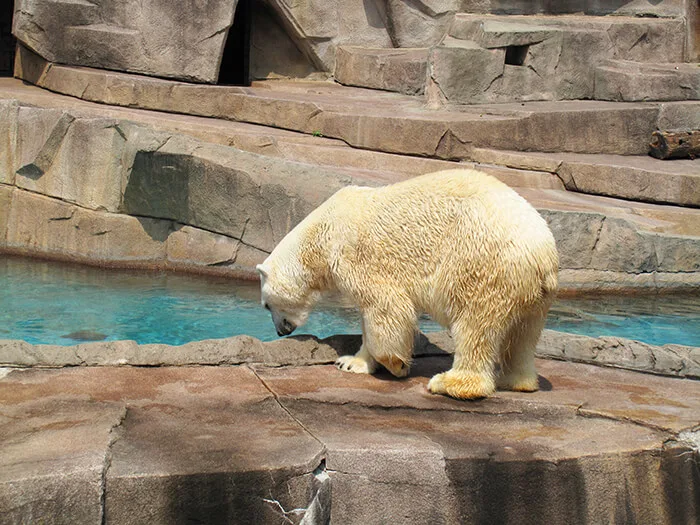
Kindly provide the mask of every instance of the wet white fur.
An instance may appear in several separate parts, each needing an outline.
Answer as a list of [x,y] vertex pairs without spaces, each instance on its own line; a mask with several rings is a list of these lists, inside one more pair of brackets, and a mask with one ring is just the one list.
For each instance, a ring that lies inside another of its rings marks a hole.
[[534,349],[557,286],[558,257],[553,237],[542,216],[517,193],[494,178],[474,170],[450,170],[414,178],[404,182],[380,188],[347,187],[337,192],[293,229],[258,268],[262,276],[262,302],[268,304],[277,323],[282,318],[301,326],[322,291],[335,288],[359,306],[363,324],[363,344],[357,355],[338,359],[340,369],[372,374],[380,363],[396,376],[407,375],[410,366],[417,314],[423,312],[450,329],[457,348],[452,369],[431,379],[429,390],[463,398],[487,396],[498,386],[518,390],[537,390]]

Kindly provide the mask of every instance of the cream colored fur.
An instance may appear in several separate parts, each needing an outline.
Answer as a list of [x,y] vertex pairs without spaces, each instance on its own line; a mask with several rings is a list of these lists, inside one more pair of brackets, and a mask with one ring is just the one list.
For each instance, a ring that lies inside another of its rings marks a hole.
[[533,391],[539,388],[533,353],[557,286],[558,257],[553,237],[543,218],[518,194],[494,178],[475,170],[450,170],[423,176],[378,189],[348,187],[337,192],[288,234],[259,268],[262,275],[262,301],[271,309],[276,325],[285,321],[296,327],[303,323],[321,291],[335,288],[355,302],[362,314],[363,344],[357,355],[340,358],[337,363],[342,370],[372,374],[379,363],[396,376],[406,376],[410,368],[417,315],[423,312],[450,329],[456,346],[453,368],[430,379],[429,391],[459,398],[484,397],[499,388]]

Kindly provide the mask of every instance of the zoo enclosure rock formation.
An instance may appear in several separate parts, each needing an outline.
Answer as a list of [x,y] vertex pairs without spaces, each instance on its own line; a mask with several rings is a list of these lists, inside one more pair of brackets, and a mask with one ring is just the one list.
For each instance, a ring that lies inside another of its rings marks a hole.
[[[179,268],[239,275],[249,274],[291,227],[340,187],[352,183],[375,185],[402,179],[412,175],[466,164],[427,159],[408,161],[397,155],[359,151],[330,140],[232,123],[227,125],[190,117],[160,116],[147,112],[98,106],[43,93],[8,82],[5,96],[15,96],[28,102],[2,101],[4,165],[0,171],[0,197],[7,203],[0,218],[3,250],[104,264]],[[700,217],[697,210],[578,196],[560,191],[569,185],[576,191],[585,187],[587,163],[601,160],[597,157],[565,157],[557,165],[556,157],[509,153],[503,162],[488,159],[505,154],[483,149],[472,149],[470,155],[485,162],[483,168],[514,186],[542,212],[555,233],[561,254],[563,282],[575,288],[605,282],[611,287],[652,287],[673,289],[697,287]],[[274,98],[263,89],[258,94],[232,92],[243,103],[261,104],[257,114],[246,104],[251,116],[269,114],[268,103],[279,110],[306,111],[306,101]],[[535,133],[551,133],[552,118],[536,125],[538,114],[529,111],[483,122],[498,132],[498,126],[523,126]],[[677,174],[677,189],[665,181],[670,200],[700,198],[693,169],[685,175]],[[325,105],[322,98],[315,103],[316,124],[329,131],[348,117]],[[633,109],[646,123],[674,113],[658,105]],[[408,118],[404,126],[426,126],[426,122]],[[631,165],[625,189],[630,189],[636,173]],[[500,163],[529,169],[496,168]],[[558,109],[543,107],[555,119]],[[609,107],[592,108],[604,116]],[[345,135],[351,128],[335,128]],[[616,195],[600,187],[599,193]]]
[[[520,2],[452,0],[446,2],[389,0],[267,1],[209,0],[203,3],[138,2],[131,0],[115,4],[103,1],[21,0],[15,1],[14,33],[21,43],[50,62],[135,73],[210,84],[227,77],[227,70],[249,60],[250,78],[311,78],[325,75],[345,84],[416,94],[428,91],[452,103],[471,103],[588,98],[620,100],[680,99],[697,98],[698,72],[688,68],[678,71],[665,67],[698,59],[698,9],[693,0],[611,0],[606,2],[583,0]],[[645,82],[665,68],[664,79]],[[251,43],[249,51],[233,44],[238,41]],[[626,87],[631,75],[638,87],[631,90]],[[676,82],[695,87],[678,90]],[[645,79],[634,72],[644,68]],[[234,25],[236,11],[242,16]]]
[[[300,365],[334,359],[338,354],[357,350],[358,338],[346,337],[322,343],[302,339],[239,345],[237,349],[252,348],[247,366],[138,368],[126,366],[0,369],[0,505],[9,521],[39,520],[47,516],[70,516],[72,523],[172,523],[184,518],[246,523],[378,523],[392,515],[396,523],[521,522],[526,518],[555,524],[583,518],[590,522],[635,521],[658,523],[691,523],[698,518],[697,482],[699,392],[696,381],[649,376],[580,364],[539,361],[542,391],[532,394],[504,392],[474,404],[428,394],[425,387],[431,374],[450,365],[438,347],[425,347],[407,380],[345,374],[328,365]],[[279,367],[280,359],[300,352],[295,366]],[[378,497],[386,503],[380,510],[373,503]]]
[[202,2],[171,2],[167,0],[153,0],[146,2],[131,0],[115,2],[107,0],[16,0],[13,33],[19,40],[48,60],[54,62],[146,74],[155,76],[202,82],[216,82],[228,30],[232,24],[238,0],[206,0]]

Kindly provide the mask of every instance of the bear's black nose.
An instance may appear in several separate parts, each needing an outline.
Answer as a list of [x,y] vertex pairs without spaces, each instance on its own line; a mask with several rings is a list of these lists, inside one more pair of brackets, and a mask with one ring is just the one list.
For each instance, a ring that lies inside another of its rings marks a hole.
[[288,321],[289,320],[283,319],[281,326],[276,326],[277,334],[280,336],[285,336],[291,334],[296,328],[296,326]]

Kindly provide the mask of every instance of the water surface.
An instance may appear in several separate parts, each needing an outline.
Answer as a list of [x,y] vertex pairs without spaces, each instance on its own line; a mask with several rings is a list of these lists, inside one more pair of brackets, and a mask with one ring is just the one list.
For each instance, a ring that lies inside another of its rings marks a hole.
[[[269,313],[260,307],[258,283],[156,272],[108,270],[21,258],[0,256],[0,339],[20,339],[35,344],[72,345],[84,341],[129,339],[142,343],[161,343],[177,345],[192,341],[248,334],[265,341],[277,338]],[[669,343],[700,346],[700,298],[686,296],[629,297],[606,296],[592,299],[559,299],[550,312],[547,328],[590,336],[613,335],[659,345]],[[311,315],[308,323],[295,333],[312,334],[321,338],[340,333],[361,333],[357,311],[326,303],[318,307]],[[420,327],[426,332],[441,329],[435,322],[423,320]]]

